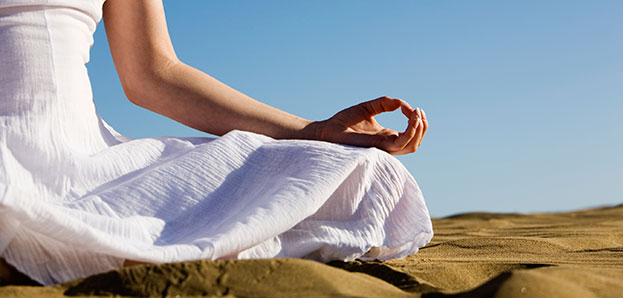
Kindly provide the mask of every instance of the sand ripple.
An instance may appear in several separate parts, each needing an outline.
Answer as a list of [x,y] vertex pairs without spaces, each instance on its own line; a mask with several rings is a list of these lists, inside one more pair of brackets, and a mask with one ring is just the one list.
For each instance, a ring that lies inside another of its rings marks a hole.
[[130,267],[52,287],[20,286],[0,286],[0,296],[31,297],[35,296],[60,297],[68,295],[87,296],[221,296],[246,297],[448,297],[623,297],[623,206],[612,207],[564,213],[523,215],[515,214],[469,213],[433,220],[436,235],[431,243],[417,254],[404,259],[384,262],[333,262],[327,265],[298,259],[248,260],[236,261],[202,261]]

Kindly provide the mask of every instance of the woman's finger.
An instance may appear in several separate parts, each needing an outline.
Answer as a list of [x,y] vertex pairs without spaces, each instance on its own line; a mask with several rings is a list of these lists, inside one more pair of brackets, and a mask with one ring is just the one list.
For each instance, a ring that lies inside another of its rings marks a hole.
[[426,133],[429,125],[427,119],[426,114],[424,110],[422,110],[422,118],[424,126],[423,125],[423,130],[422,137],[419,142],[418,147],[422,145],[421,144]]
[[361,103],[343,110],[334,116],[343,120],[347,126],[363,121],[371,120],[369,119],[377,114],[390,111],[393,111],[397,109],[401,106],[401,101],[397,99],[392,99],[388,97],[381,97],[376,99],[364,102]]
[[393,111],[401,107],[402,101],[398,99],[393,99],[385,96],[379,98],[361,103],[360,105],[365,108],[368,112],[370,117],[384,112]]
[[405,101],[402,101],[401,99],[401,111],[406,117],[410,119],[411,115],[413,114],[415,110]]
[[408,125],[405,131],[398,134],[398,136],[392,145],[393,149],[388,151],[393,152],[399,152],[408,145],[416,134],[417,126],[419,125],[419,121],[417,121],[417,116],[414,112],[408,122]]
[[408,145],[412,145],[412,147],[408,149],[411,149],[413,153],[414,152],[416,151],[418,147],[422,140],[424,131],[424,124],[422,118],[418,119],[418,120],[420,123],[415,136],[413,142]]
[[416,126],[416,131],[414,136],[408,144],[401,150],[393,154],[406,154],[416,152],[418,145],[420,142],[422,137],[423,131],[423,122],[421,118],[416,119],[418,123]]

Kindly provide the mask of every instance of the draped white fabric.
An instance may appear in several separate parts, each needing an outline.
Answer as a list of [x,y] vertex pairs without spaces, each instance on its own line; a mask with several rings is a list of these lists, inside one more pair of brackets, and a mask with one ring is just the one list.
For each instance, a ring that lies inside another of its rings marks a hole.
[[130,140],[116,133],[96,114],[86,68],[94,28],[100,19],[102,1],[37,0],[26,1],[0,0],[0,256],[21,271],[43,284],[54,284],[120,267],[125,259],[149,262],[164,262],[200,259],[299,257],[323,261],[336,260],[400,258],[414,253],[432,238],[432,227],[427,209],[415,180],[398,160],[383,151],[301,140],[276,140],[248,132],[234,131],[220,138],[150,138]]

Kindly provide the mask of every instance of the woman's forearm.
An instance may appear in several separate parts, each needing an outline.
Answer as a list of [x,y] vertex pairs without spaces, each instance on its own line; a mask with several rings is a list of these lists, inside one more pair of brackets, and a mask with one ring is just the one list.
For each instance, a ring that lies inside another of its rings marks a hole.
[[317,139],[317,135],[314,122],[304,119],[260,102],[230,87],[210,76],[181,62],[172,62],[162,71],[142,79],[135,89],[125,91],[132,102],[191,127],[215,135],[222,135],[232,130],[237,129],[259,133],[279,139]]
[[[365,147],[377,147],[393,154],[404,154],[415,152],[428,128],[428,124],[425,114],[418,109],[414,109],[402,100],[382,97],[355,105],[338,112],[333,116],[323,121],[312,122],[259,102],[231,88],[208,75],[178,61],[169,36],[162,2],[146,0],[138,1],[106,0],[103,15],[112,56],[121,82],[128,98],[136,104],[199,130],[216,135],[222,135],[234,129],[250,131],[281,139],[312,139]],[[382,126],[373,118],[377,114],[400,109],[409,122],[403,133]]]

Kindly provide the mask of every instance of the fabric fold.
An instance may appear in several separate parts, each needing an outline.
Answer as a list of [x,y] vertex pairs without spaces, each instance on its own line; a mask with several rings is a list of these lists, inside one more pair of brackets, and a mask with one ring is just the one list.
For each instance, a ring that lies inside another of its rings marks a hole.
[[414,253],[431,239],[433,233],[429,214],[416,181],[396,158],[378,149],[353,147],[315,141],[274,139],[250,132],[232,131],[220,138],[189,138],[167,137],[130,139],[116,132],[98,115],[94,105],[86,66],[93,34],[102,13],[102,0],[34,0],[24,1],[0,0],[0,137],[0,257],[38,282],[49,285],[117,268],[127,260],[158,263],[199,259],[233,259],[287,257],[305,258],[319,261],[398,258]]

